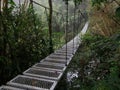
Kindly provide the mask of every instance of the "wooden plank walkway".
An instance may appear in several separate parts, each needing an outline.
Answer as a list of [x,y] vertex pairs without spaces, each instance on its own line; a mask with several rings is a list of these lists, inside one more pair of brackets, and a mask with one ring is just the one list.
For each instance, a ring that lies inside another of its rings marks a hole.
[[[67,67],[66,64],[66,60],[67,62],[67,65],[69,65],[69,64],[72,59],[72,58],[77,50],[81,42],[80,37],[81,35],[85,34],[86,31],[88,27],[88,22],[87,22],[84,27],[80,34],[77,35],[74,39],[67,43],[67,61],[66,59],[66,45],[65,45],[61,48],[48,56],[42,60],[38,63],[37,63],[25,71],[24,70],[23,75],[19,75],[14,78],[5,85],[7,86],[2,86],[1,85],[0,90],[54,90],[54,89],[62,76]],[[73,43],[74,41],[74,45],[73,47]]]

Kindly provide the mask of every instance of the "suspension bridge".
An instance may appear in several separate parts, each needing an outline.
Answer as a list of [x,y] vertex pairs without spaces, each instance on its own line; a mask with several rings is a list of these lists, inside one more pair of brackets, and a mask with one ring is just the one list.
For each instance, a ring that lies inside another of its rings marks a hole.
[[72,58],[76,52],[78,48],[81,43],[81,38],[80,40],[81,35],[84,35],[87,30],[88,26],[88,22],[86,22],[86,23],[82,30],[78,35],[65,45],[61,48],[48,56],[42,60],[38,63],[37,63],[25,71],[24,70],[23,75],[19,75],[14,78],[5,85],[0,87],[0,90],[54,90],[57,85],[57,84],[61,78],[64,72],[72,59]]
[[[67,67],[71,61],[76,52],[78,48],[81,43],[81,36],[85,34],[87,30],[89,24],[90,23],[86,22],[83,28],[79,34],[74,37],[74,35],[73,36],[74,38],[71,41],[67,42],[67,39],[66,40],[66,44],[61,47],[60,49],[56,50],[56,51],[45,58],[41,60],[40,61],[40,62],[35,64],[31,67],[24,71],[22,75],[19,75],[14,78],[8,82],[7,81],[6,85],[2,85],[0,88],[0,90],[54,90],[57,85],[57,84],[60,80]],[[66,22],[65,36],[66,36],[65,38],[67,38],[67,33],[68,23],[68,7],[67,10],[66,21],[63,22]],[[48,10],[49,8],[42,5],[38,3],[34,2],[35,4],[39,5],[44,8],[45,8],[45,12],[47,8]],[[54,12],[63,16],[64,15],[58,12],[53,10],[53,12]],[[74,21],[75,19],[75,12],[74,14]],[[74,30],[75,28],[75,22],[74,24]],[[82,12],[81,15],[83,16]],[[78,26],[80,23],[78,20],[79,23]],[[64,18],[63,19],[64,21]]]

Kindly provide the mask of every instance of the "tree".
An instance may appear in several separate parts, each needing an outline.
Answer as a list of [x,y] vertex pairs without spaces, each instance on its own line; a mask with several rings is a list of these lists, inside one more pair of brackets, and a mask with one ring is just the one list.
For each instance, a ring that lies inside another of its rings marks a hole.
[[49,12],[49,53],[52,53],[53,52],[53,48],[52,35],[52,0],[48,0],[49,6],[50,7]]

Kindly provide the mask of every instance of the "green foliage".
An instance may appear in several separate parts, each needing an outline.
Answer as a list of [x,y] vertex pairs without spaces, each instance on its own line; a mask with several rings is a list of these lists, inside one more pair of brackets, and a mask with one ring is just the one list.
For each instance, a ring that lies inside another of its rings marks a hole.
[[[97,35],[87,34],[83,37],[83,42],[81,46],[73,59],[73,61],[70,67],[71,72],[72,71],[77,70],[78,72],[78,78],[74,78],[71,83],[71,86],[69,86],[70,89],[68,90],[76,90],[74,89],[83,90],[120,90],[120,85],[119,87],[120,81],[120,71],[119,73],[120,65],[120,34],[119,32],[110,37],[105,37]],[[78,86],[79,84],[79,87],[75,87]],[[88,73],[89,71],[89,75]]]
[[91,0],[92,2],[92,6],[98,5],[102,5],[100,4],[107,2],[107,0]]
[[65,34],[62,32],[54,32],[53,35],[53,39],[54,49],[56,50],[60,48],[60,46],[61,48],[64,43],[65,43],[63,35]]
[[[120,32],[116,32],[116,33],[111,35],[110,37],[106,37],[99,35],[98,35],[91,33],[85,35],[82,39],[82,44],[79,49],[74,58],[69,70],[67,71],[75,72],[73,71],[78,71],[78,78],[73,78],[68,86],[69,88],[69,90],[120,90],[120,85],[119,87],[120,81],[120,71],[119,73],[120,67]],[[107,12],[107,10],[111,10],[109,6],[112,3],[108,0],[91,0],[93,6],[97,6],[101,11],[105,8],[105,10],[103,11]],[[116,9],[116,11],[114,15],[116,16],[116,19],[119,23],[120,12],[119,14],[120,9],[119,11],[120,7],[114,9],[114,10]],[[113,5],[117,5],[115,1]],[[105,22],[103,23],[107,23],[109,22]],[[104,14],[107,15],[107,13]],[[112,19],[111,16],[110,19]],[[101,24],[100,21],[99,23]],[[104,7],[105,6],[107,7]],[[93,26],[94,28],[94,25]]]
[[73,0],[73,1],[75,5],[76,6],[80,4],[83,0]]
[[115,12],[115,15],[118,20],[120,20],[120,7],[118,7]]
[[87,47],[88,46],[92,43],[93,43],[98,40],[102,40],[100,39],[104,38],[99,35],[93,36],[92,38],[92,34],[88,33],[86,34],[82,37],[84,45],[85,43]]
[[[49,17],[46,14],[46,17],[42,18],[43,15],[42,14],[40,15],[36,14],[36,13],[32,5],[25,6],[24,4],[23,4],[18,7],[17,6],[13,1],[14,0],[9,0],[8,3],[9,7],[7,8],[3,8],[3,10],[0,15],[0,22],[1,20],[0,29],[0,69],[0,84],[4,84],[5,83],[18,74],[21,73],[29,67],[35,63],[38,62],[49,54],[49,47],[50,47],[49,43],[50,41],[48,35],[48,21],[45,19]],[[64,43],[64,31],[65,25],[63,20],[63,22],[59,19],[58,21],[59,15],[58,18],[53,19],[57,22],[51,22],[54,24],[53,29],[53,34],[52,38],[54,46],[51,48],[57,49],[61,47]],[[26,5],[29,3],[25,3]]]
[[27,8],[24,8],[24,7],[22,4],[19,8],[14,6],[16,5],[14,3],[12,0],[9,0],[9,3],[10,7],[8,8],[4,8],[3,11],[0,16],[1,23],[0,36],[0,69],[0,84],[2,84],[4,83],[15,76],[19,73],[21,73],[26,69],[32,65],[36,62],[48,55],[48,39],[46,32],[43,27],[44,27],[40,17],[39,16],[35,14],[34,10],[31,6]]
[[[10,63],[12,63],[10,59],[6,57],[2,56],[0,56],[0,84],[3,83],[1,84],[5,84],[6,79],[11,79],[11,76],[14,76],[13,73],[12,69],[13,70],[12,68],[12,64]],[[14,70],[14,72],[15,72],[15,71]]]
[[96,82],[96,85],[91,89],[94,90],[112,90],[108,84],[103,80],[102,81]]

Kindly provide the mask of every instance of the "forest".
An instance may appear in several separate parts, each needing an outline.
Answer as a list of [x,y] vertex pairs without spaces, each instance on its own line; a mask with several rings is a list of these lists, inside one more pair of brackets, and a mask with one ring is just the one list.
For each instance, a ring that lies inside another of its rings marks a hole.
[[[39,4],[35,4],[32,0],[19,0],[19,2],[15,0],[4,0],[0,1],[0,27],[0,53],[0,84],[4,84],[9,80],[19,74],[20,74],[29,67],[33,65],[34,63],[38,62],[51,53],[55,50],[59,48],[63,45],[65,44],[65,28],[66,24],[65,20],[65,16],[64,16],[60,13],[56,11],[54,11],[52,17],[50,16],[50,12],[51,13],[47,7],[47,4],[45,7],[41,7]],[[82,20],[78,22],[77,18],[82,18],[79,13],[76,16],[76,22],[71,22],[73,19],[72,15],[69,19],[69,30],[68,32],[69,38],[68,36],[67,41],[71,40],[73,38],[73,34],[71,32],[73,27],[73,23],[76,23],[76,29],[82,27],[78,24],[84,19],[80,19]],[[65,7],[65,4],[63,4],[59,7]],[[44,1],[43,4],[44,6],[44,3],[47,3],[47,1]],[[48,18],[53,18],[53,20],[50,19]],[[42,10],[43,11],[38,11],[38,10]],[[77,33],[77,30],[74,32]],[[58,3],[60,2],[55,2]]]
[[[91,5],[89,4],[87,8],[89,24],[89,27],[87,32],[82,38],[82,43],[79,48],[73,59],[71,64],[68,69],[66,75],[69,73],[75,74],[76,72],[78,76],[79,77],[73,77],[70,82],[66,82],[67,87],[65,87],[69,90],[120,90],[120,0],[91,0]],[[62,88],[62,86],[60,90],[64,89]]]
[[[61,47],[76,36],[80,32],[84,25],[88,21],[89,23],[89,27],[85,35],[81,36],[82,42],[62,78],[58,84],[55,90],[120,90],[120,0],[38,0],[0,0],[0,85],[2,85],[27,69],[37,62],[38,62]],[[77,77],[72,77],[70,81],[66,79],[69,73],[73,73],[71,75],[77,73]]]

